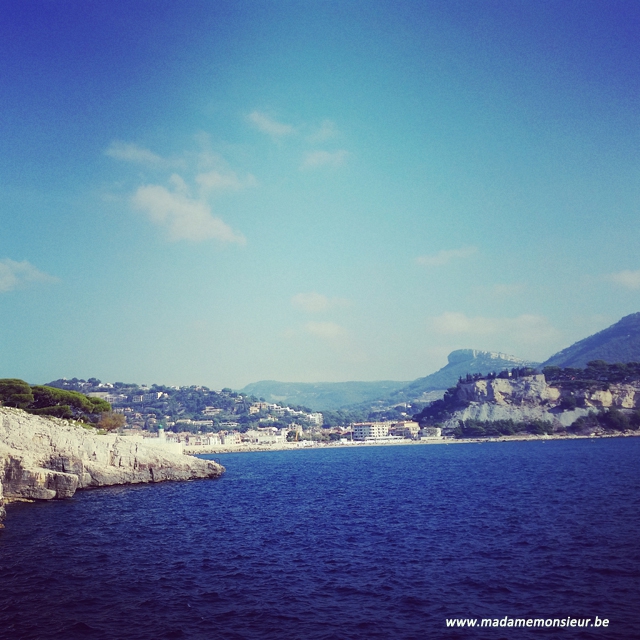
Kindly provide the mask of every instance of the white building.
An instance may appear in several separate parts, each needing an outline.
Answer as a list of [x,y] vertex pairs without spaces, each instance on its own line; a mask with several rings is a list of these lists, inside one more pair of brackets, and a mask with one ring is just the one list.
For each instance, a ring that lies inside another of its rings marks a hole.
[[318,412],[316,412],[308,414],[308,418],[307,418],[310,424],[320,427],[323,423],[323,417],[322,413]]
[[122,404],[127,401],[127,396],[123,394],[116,394],[112,392],[90,392],[86,394],[89,397],[94,397],[99,398],[108,402],[112,405]]
[[420,429],[418,422],[412,421],[402,421],[397,423],[394,423],[389,432],[395,435],[405,438],[417,439]]
[[387,438],[389,434],[389,422],[368,422],[366,423],[353,423],[353,439],[356,440],[361,441],[373,439]]
[[273,428],[266,428],[268,429],[249,430],[243,435],[251,444],[278,444],[286,441],[286,436],[277,429]]

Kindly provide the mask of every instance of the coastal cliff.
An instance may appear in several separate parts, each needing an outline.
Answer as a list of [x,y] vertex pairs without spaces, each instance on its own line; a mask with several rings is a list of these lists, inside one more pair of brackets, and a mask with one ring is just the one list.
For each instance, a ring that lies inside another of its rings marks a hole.
[[21,499],[54,499],[71,497],[77,489],[113,485],[220,477],[225,468],[214,462],[172,452],[153,442],[147,443],[116,435],[98,435],[94,429],[87,429],[79,424],[56,418],[31,415],[19,409],[0,407],[0,521],[5,515],[4,503]]
[[[609,384],[606,389],[598,388],[566,389],[560,384],[548,383],[542,373],[513,379],[507,378],[483,379],[458,383],[455,392],[455,401],[459,407],[442,425],[446,428],[454,428],[460,420],[477,420],[481,421],[512,420],[516,422],[528,420],[541,420],[550,423],[556,427],[568,427],[581,417],[588,415],[590,411],[601,409],[634,409],[640,407],[640,383],[630,384]],[[572,402],[566,403],[570,397]]]

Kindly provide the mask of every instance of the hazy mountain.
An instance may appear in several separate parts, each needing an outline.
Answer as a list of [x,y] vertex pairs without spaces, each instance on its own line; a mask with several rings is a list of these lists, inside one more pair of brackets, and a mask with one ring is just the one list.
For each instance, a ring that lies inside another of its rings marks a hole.
[[450,353],[448,357],[448,364],[437,372],[416,380],[404,387],[391,393],[389,399],[396,402],[415,400],[431,401],[434,391],[447,389],[456,385],[459,377],[475,373],[486,374],[516,367],[531,366],[537,366],[537,363],[526,361],[516,357],[502,353],[467,349],[460,349]]
[[393,404],[415,400],[426,402],[438,399],[442,395],[436,392],[456,385],[459,377],[471,373],[487,373],[520,366],[536,365],[507,354],[466,349],[453,351],[448,357],[448,364],[437,372],[411,382],[382,381],[372,382],[306,383],[294,383],[271,381],[262,381],[250,384],[239,391],[246,394],[264,398],[266,401],[305,406],[313,410],[333,410],[346,407],[363,406],[374,403]]
[[579,367],[584,367],[591,360],[603,360],[609,363],[640,361],[640,313],[634,313],[623,318],[615,324],[564,349],[550,357],[542,366]]
[[390,381],[322,383],[296,383],[272,381],[260,381],[246,386],[239,391],[246,394],[264,398],[267,402],[304,406],[314,410],[332,410],[376,400],[386,397],[392,392],[407,385],[406,381],[402,382]]

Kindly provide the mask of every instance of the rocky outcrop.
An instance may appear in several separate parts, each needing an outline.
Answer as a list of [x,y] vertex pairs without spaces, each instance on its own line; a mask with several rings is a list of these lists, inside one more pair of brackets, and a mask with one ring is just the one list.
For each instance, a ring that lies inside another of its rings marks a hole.
[[[634,409],[640,407],[640,386],[629,384],[610,384],[606,390],[599,388],[587,388],[575,390],[568,390],[558,386],[548,384],[543,373],[514,379],[508,378],[482,379],[467,383],[459,383],[456,390],[456,401],[466,407],[455,412],[452,417],[442,425],[446,428],[455,428],[460,420],[479,420],[484,422],[510,419],[517,422],[535,419],[553,423],[556,427],[569,426],[578,418],[600,408]],[[562,401],[571,395],[574,401],[568,405]]]
[[3,502],[19,499],[50,499],[71,497],[77,489],[110,485],[219,477],[225,469],[219,464],[174,452],[164,447],[117,435],[98,435],[95,429],[55,418],[31,415],[17,409],[0,406],[0,518],[4,516]]
[[495,403],[501,405],[515,405],[519,406],[526,405],[535,406],[557,402],[562,392],[558,389],[547,385],[544,375],[538,374],[515,379],[504,378],[482,379],[472,382],[459,384],[457,394],[459,399],[464,402],[472,402]]
[[480,374],[484,375],[494,372],[498,373],[504,370],[516,367],[535,366],[536,364],[504,353],[484,351],[471,349],[458,349],[448,354],[448,363],[445,367],[430,375],[416,380],[390,395],[390,402],[411,401],[429,402],[436,399],[433,395],[434,390],[441,390],[437,397],[442,397],[444,390],[455,386],[460,377],[464,377],[468,374]]

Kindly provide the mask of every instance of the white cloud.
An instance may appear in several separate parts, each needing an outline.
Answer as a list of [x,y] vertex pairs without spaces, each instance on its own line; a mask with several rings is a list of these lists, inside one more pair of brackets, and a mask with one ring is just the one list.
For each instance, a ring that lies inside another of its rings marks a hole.
[[349,301],[342,298],[330,298],[316,292],[311,292],[307,293],[300,293],[293,296],[291,300],[292,307],[307,313],[321,313],[327,311],[332,308],[348,306]]
[[347,336],[347,331],[341,326],[333,322],[308,322],[305,326],[305,330],[310,334],[322,339],[331,343],[341,340]]
[[182,240],[201,241],[209,239],[214,239],[224,242],[245,244],[246,240],[243,235],[235,232],[222,220],[212,215],[210,207],[206,202],[189,197],[186,185],[180,176],[174,175],[171,182],[177,187],[177,191],[172,192],[160,185],[149,185],[141,186],[132,197],[132,203],[135,208],[144,212],[152,222],[166,229],[170,239],[174,241]]
[[195,181],[200,187],[206,191],[223,190],[221,189],[239,190],[246,187],[256,186],[257,182],[254,176],[250,174],[244,179],[239,178],[235,172],[229,171],[224,173],[214,170],[208,172],[199,174],[195,177]]
[[609,274],[606,279],[622,287],[633,290],[640,289],[640,271],[623,270],[621,272]]
[[293,126],[278,122],[265,114],[258,111],[254,111],[247,116],[247,119],[260,131],[276,138],[292,134],[295,130]]
[[335,167],[343,165],[346,161],[350,154],[345,150],[340,150],[335,152],[319,151],[307,152],[300,167],[302,169],[313,169],[323,167]]
[[38,282],[58,282],[57,278],[40,271],[27,261],[17,262],[5,257],[5,259],[0,260],[0,293],[6,292]]
[[431,319],[431,326],[435,333],[443,335],[463,335],[480,337],[485,336],[498,336],[506,341],[518,340],[524,343],[530,343],[550,341],[557,339],[558,332],[545,317],[541,316],[525,314],[512,318],[469,317],[462,313],[454,312],[446,312],[441,315]]
[[165,159],[149,150],[138,146],[132,143],[127,143],[120,141],[113,141],[105,152],[107,156],[120,160],[147,165],[164,166],[170,164]]
[[[129,200],[134,208],[145,213],[151,221],[165,229],[170,240],[176,241],[181,240],[201,241],[210,239],[241,244],[246,242],[243,235],[236,232],[220,218],[213,215],[208,199],[213,193],[225,190],[237,191],[257,184],[257,180],[251,174],[241,177],[228,167],[223,157],[207,149],[197,153],[186,151],[179,157],[169,160],[132,143],[114,141],[104,153],[114,158],[165,170],[180,167],[186,172],[187,179],[175,173],[169,176],[166,187],[159,184],[140,185]],[[201,144],[208,144],[207,134],[199,134]]]
[[320,143],[333,138],[337,137],[338,133],[335,123],[330,120],[324,120],[318,130],[309,136],[308,136],[307,140],[312,143]]
[[443,266],[455,260],[464,259],[469,257],[477,252],[477,247],[470,246],[458,249],[450,250],[442,250],[435,254],[422,256],[416,258],[416,263],[427,266]]

